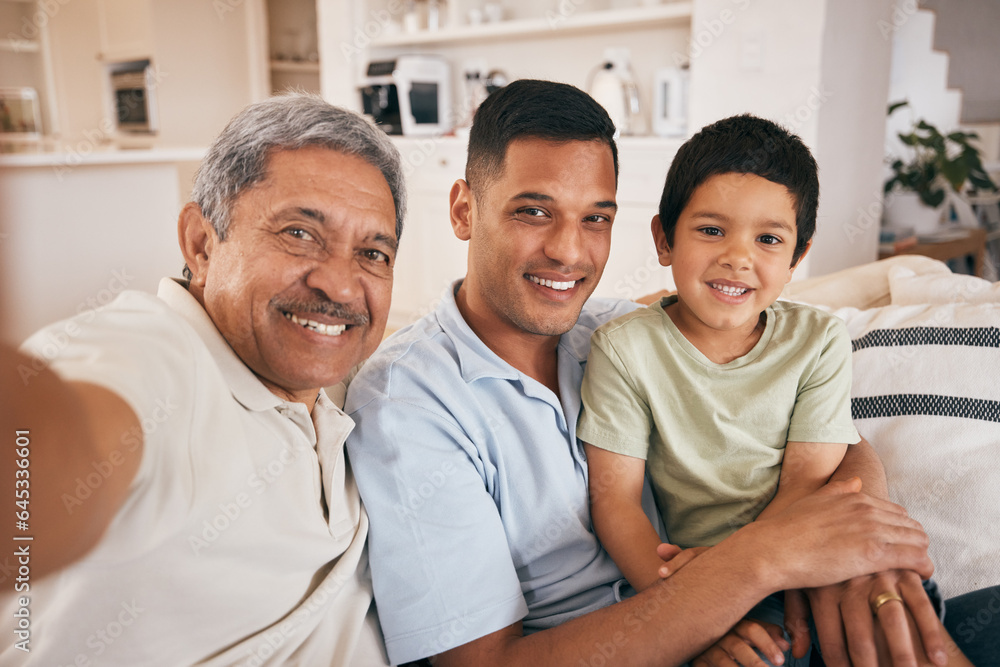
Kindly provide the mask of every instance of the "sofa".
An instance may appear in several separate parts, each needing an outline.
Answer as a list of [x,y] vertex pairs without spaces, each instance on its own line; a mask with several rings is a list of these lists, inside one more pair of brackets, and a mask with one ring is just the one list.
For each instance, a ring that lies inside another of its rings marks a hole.
[[946,598],[1000,583],[1000,284],[952,273],[944,263],[921,256],[900,256],[787,285],[782,298],[812,304],[833,312],[845,321],[853,343],[852,410],[857,428],[879,453],[886,471],[891,499],[907,508],[911,516],[921,521],[931,540],[930,553],[936,567],[935,576]]

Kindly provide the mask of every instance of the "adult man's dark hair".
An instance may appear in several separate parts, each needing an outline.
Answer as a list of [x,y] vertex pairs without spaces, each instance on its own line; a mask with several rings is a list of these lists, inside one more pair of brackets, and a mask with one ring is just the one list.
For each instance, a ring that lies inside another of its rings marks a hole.
[[482,103],[475,115],[469,138],[465,179],[476,196],[484,191],[484,186],[502,175],[507,148],[513,140],[534,138],[557,142],[576,141],[600,141],[608,144],[612,152],[616,181],[618,174],[618,153],[614,138],[615,127],[606,111],[588,94],[570,85],[548,81],[521,79],[495,92]]

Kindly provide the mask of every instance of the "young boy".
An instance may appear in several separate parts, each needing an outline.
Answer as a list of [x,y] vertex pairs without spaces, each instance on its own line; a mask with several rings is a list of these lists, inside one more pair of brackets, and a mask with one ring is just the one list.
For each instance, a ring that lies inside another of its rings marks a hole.
[[678,294],[605,324],[594,333],[583,386],[578,436],[586,444],[593,521],[598,537],[632,586],[640,591],[657,581],[662,563],[655,550],[661,541],[640,505],[646,466],[669,540],[683,547],[712,546],[751,521],[777,512],[826,483],[843,458],[847,446],[860,440],[850,415],[850,340],[841,321],[808,306],[775,301],[810,247],[815,225],[819,189],[816,162],[799,138],[766,120],[745,115],[725,119],[703,129],[679,149],[670,169],[652,230],[661,265],[671,266]]

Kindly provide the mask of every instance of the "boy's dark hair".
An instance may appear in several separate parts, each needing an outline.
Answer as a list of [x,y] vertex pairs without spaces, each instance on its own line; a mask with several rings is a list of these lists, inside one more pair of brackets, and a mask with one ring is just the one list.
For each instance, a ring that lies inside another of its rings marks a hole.
[[792,265],[799,261],[815,231],[819,191],[817,163],[801,139],[773,122],[746,114],[723,119],[707,126],[691,138],[678,150],[668,173],[659,206],[659,217],[668,243],[673,246],[674,232],[679,217],[697,187],[713,176],[730,173],[753,174],[786,187],[793,198],[796,215],[797,239]]
[[538,80],[523,79],[515,81],[491,94],[476,111],[469,139],[465,178],[473,192],[482,193],[489,182],[503,175],[505,156],[510,143],[516,139],[535,138],[557,142],[580,141],[601,141],[609,145],[612,153],[616,182],[618,175],[618,153],[614,139],[615,127],[606,110],[585,92],[567,84]]

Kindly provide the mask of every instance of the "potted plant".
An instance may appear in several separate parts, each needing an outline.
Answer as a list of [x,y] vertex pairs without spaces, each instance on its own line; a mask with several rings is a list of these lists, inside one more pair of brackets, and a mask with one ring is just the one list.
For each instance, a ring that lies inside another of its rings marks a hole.
[[[908,133],[897,133],[901,142],[913,150],[910,159],[895,158],[890,165],[892,176],[885,182],[884,191],[886,198],[886,218],[889,226],[897,228],[911,227],[918,233],[930,233],[938,230],[949,190],[960,196],[967,189],[975,192],[979,190],[996,191],[997,187],[983,167],[980,152],[970,141],[979,138],[976,133],[959,131],[943,134],[933,125],[922,119],[916,122]],[[907,101],[889,104],[888,115],[900,108],[909,105]]]

